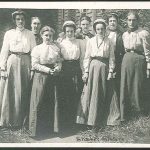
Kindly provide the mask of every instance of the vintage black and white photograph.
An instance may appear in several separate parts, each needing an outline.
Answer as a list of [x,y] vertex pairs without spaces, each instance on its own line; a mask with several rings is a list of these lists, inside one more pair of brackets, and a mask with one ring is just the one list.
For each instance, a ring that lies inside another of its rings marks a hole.
[[0,2],[0,103],[0,143],[50,143],[55,143],[56,146],[62,143],[83,144],[88,143],[102,144],[106,143],[143,144],[150,144],[150,3],[144,4],[148,8],[141,7],[136,3],[126,3],[125,8],[122,2],[117,8],[115,3],[107,3],[103,6],[101,2],[90,3],[78,2],[63,2],[60,8],[60,2],[47,3],[29,2],[25,4],[20,2],[18,5],[13,5]]

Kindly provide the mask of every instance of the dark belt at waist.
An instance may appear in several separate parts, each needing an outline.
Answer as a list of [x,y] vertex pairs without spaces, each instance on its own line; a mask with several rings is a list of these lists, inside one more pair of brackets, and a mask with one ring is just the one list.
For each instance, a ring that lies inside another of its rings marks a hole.
[[26,53],[22,52],[14,52],[10,51],[10,54],[20,55],[18,56],[23,55],[30,55],[30,52]]
[[98,57],[91,57],[91,60],[96,59],[97,60],[104,61],[108,61],[109,59],[109,58],[97,56]]
[[62,62],[69,63],[78,63],[79,61],[79,59],[75,60],[65,60]]
[[130,52],[139,54],[143,55],[143,52],[141,51],[139,51],[135,49],[126,49],[126,52]]

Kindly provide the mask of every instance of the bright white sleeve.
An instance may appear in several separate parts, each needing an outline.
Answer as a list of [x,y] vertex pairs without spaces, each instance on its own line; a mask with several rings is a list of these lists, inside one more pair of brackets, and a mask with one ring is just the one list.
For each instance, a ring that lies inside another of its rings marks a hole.
[[144,30],[142,32],[142,36],[143,44],[144,52],[147,64],[147,69],[150,69],[150,35],[148,31]]
[[114,51],[115,47],[113,45],[111,41],[108,43],[110,44],[109,48],[110,46],[110,50],[109,61],[109,72],[113,72],[115,67],[115,56]]
[[39,49],[36,47],[34,47],[32,52],[31,55],[32,69],[30,70],[37,70],[41,72],[48,73],[49,73],[50,70],[51,69],[45,66],[40,64],[40,58]]
[[90,59],[92,49],[91,42],[90,38],[87,42],[85,56],[83,62],[84,73],[88,73],[89,72],[89,68],[91,57]]
[[2,47],[0,57],[0,69],[2,70],[6,70],[7,69],[6,66],[9,53],[10,48],[9,39],[9,35],[8,31],[7,31],[4,36],[3,44]]

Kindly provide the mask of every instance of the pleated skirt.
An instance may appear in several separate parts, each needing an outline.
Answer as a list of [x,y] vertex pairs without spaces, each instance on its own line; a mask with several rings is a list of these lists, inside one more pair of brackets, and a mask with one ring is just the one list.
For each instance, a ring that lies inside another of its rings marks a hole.
[[106,94],[107,86],[108,67],[108,59],[103,59],[102,57],[99,61],[99,59],[92,59],[90,64],[88,81],[87,82],[84,86],[80,101],[78,106],[78,110],[77,114],[76,123],[80,124],[84,124],[94,126],[99,126],[103,124],[105,119]]
[[146,77],[146,63],[145,56],[141,54],[129,52],[128,52],[124,55],[123,59],[121,71],[121,78],[120,97],[120,103],[121,117],[121,121],[123,121],[127,119],[128,117],[132,115],[131,112],[140,112],[143,110],[144,106],[144,93]]
[[29,122],[29,127],[30,135],[33,136],[38,136],[50,134],[55,132],[59,132],[59,110],[58,91],[59,77],[44,73],[36,71],[35,72],[33,79],[33,83],[30,102]]
[[8,59],[7,63],[7,67],[8,79],[7,77],[6,81],[1,81],[4,83],[1,83],[1,91],[3,91],[3,95],[1,101],[2,104],[0,122],[0,126],[13,127],[22,127],[25,121],[27,114],[27,108],[29,105],[29,88],[30,76],[31,60],[29,55],[28,54],[20,55],[11,54]]

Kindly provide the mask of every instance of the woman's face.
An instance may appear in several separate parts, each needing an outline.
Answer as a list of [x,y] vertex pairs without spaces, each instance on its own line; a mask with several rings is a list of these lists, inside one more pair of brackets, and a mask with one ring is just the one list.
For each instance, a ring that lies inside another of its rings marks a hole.
[[109,29],[114,30],[116,30],[117,26],[117,19],[114,17],[110,17],[109,20]]
[[84,33],[85,31],[85,33],[89,32],[89,30],[90,22],[86,20],[82,20],[81,23],[81,27]]
[[74,37],[75,33],[74,28],[72,27],[66,27],[66,37],[70,38]]
[[42,38],[44,43],[49,44],[53,39],[53,33],[50,31],[45,31],[44,33],[43,31]]
[[127,21],[128,25],[128,26],[130,29],[134,28],[138,26],[138,21],[135,15],[134,14],[130,14],[128,17]]
[[96,32],[98,35],[102,35],[102,37],[105,33],[105,29],[106,30],[103,24],[97,24],[96,27]]
[[16,22],[16,26],[19,28],[21,28],[25,26],[25,20],[24,15],[16,15],[15,22]]
[[40,32],[41,24],[40,20],[38,18],[34,18],[36,19],[33,19],[31,25],[32,31],[36,34],[38,34]]

